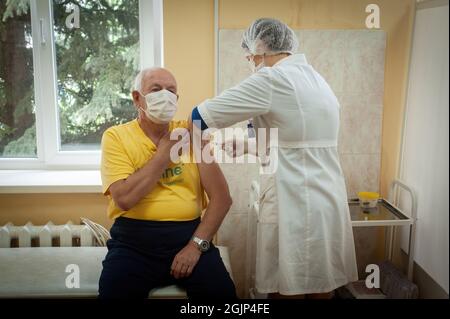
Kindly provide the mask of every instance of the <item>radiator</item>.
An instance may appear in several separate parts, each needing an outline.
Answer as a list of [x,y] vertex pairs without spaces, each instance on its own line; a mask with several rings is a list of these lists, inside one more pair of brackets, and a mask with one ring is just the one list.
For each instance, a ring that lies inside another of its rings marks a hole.
[[84,246],[96,246],[97,242],[93,233],[88,225],[75,225],[70,221],[63,225],[54,225],[51,221],[46,224],[47,225],[39,226],[34,225],[30,222],[22,226],[16,226],[10,223],[0,227],[0,248],[19,247],[48,247],[57,246],[61,247]]

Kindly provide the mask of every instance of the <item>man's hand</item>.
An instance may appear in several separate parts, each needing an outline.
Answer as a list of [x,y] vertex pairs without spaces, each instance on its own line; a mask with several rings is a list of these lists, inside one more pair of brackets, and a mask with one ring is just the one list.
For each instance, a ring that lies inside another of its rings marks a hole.
[[[182,128],[178,128],[170,132],[166,133],[160,140],[157,146],[157,155],[166,159],[174,159],[181,155],[180,153],[176,153],[176,151],[181,150],[182,145],[187,145],[187,151],[189,148],[190,138],[190,134],[188,129]],[[179,141],[180,143],[176,149],[172,149]],[[172,133],[173,139],[170,138]],[[171,156],[171,152],[173,153]]]
[[178,279],[190,276],[200,257],[201,252],[193,241],[190,241],[175,257],[171,266],[171,275]]

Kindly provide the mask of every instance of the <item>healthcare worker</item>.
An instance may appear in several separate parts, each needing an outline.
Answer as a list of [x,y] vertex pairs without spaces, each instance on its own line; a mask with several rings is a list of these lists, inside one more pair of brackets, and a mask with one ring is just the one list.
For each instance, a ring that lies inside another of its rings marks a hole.
[[242,44],[254,73],[238,85],[225,91],[215,98],[205,101],[193,110],[191,117],[194,123],[200,122],[202,128],[224,128],[252,118],[255,130],[262,128],[278,128],[278,166],[274,173],[261,175],[260,212],[258,223],[256,279],[256,289],[262,293],[275,293],[288,296],[296,295],[329,296],[333,290],[357,279],[357,272],[354,243],[344,178],[339,159],[337,147],[340,105],[333,91],[324,79],[307,61],[303,54],[294,54],[299,46],[294,32],[282,21],[265,18],[254,21],[243,35]]

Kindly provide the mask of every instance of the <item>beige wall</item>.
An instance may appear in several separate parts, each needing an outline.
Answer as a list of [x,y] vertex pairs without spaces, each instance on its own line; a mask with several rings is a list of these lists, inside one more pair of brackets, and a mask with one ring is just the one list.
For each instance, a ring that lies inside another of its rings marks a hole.
[[[185,118],[193,106],[214,94],[214,0],[164,0],[164,39],[165,65],[174,72],[178,80],[181,106],[178,118]],[[378,0],[381,10],[381,26],[387,33],[384,110],[382,147],[381,186],[382,192],[385,196],[388,184],[396,174],[400,143],[400,136],[403,112],[414,7],[414,0]],[[364,6],[370,1],[356,0],[280,0],[275,1],[263,0],[221,0],[219,19],[221,28],[245,28],[253,19],[263,16],[269,16],[281,19],[294,28],[321,29],[363,29],[366,15]],[[69,219],[77,221],[79,216],[85,216],[109,225],[106,216],[106,200],[99,194],[75,194],[71,195],[57,194],[26,194],[10,195],[2,194],[0,198],[0,224],[9,221],[19,224],[29,220],[38,223],[51,219],[57,222],[64,222]]]
[[173,71],[178,83],[180,109],[177,114],[177,119],[186,119],[192,108],[207,98],[213,96],[214,90],[214,1],[210,0],[169,0],[164,2],[164,63],[167,68]]
[[85,217],[90,219],[105,226],[109,229],[111,225],[111,221],[107,219],[106,210],[107,200],[102,194],[0,194],[0,226],[8,222],[12,222],[17,225],[22,225],[30,221],[36,225],[42,225],[46,223],[50,220],[55,224],[64,224],[70,220],[75,224],[80,223],[80,217]]

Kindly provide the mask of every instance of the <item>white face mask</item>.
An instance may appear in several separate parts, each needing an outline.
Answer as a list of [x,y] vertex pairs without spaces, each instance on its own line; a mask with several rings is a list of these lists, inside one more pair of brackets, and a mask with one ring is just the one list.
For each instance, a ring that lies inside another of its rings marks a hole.
[[257,72],[261,69],[266,66],[265,63],[264,58],[263,60],[257,67],[255,64],[254,59],[250,59],[249,62],[250,68],[252,72],[252,73],[256,73]]
[[150,93],[145,96],[147,106],[145,110],[143,110],[145,114],[149,119],[155,123],[160,124],[166,124],[170,122],[173,118],[177,110],[177,96],[173,93],[165,89],[159,91]]

